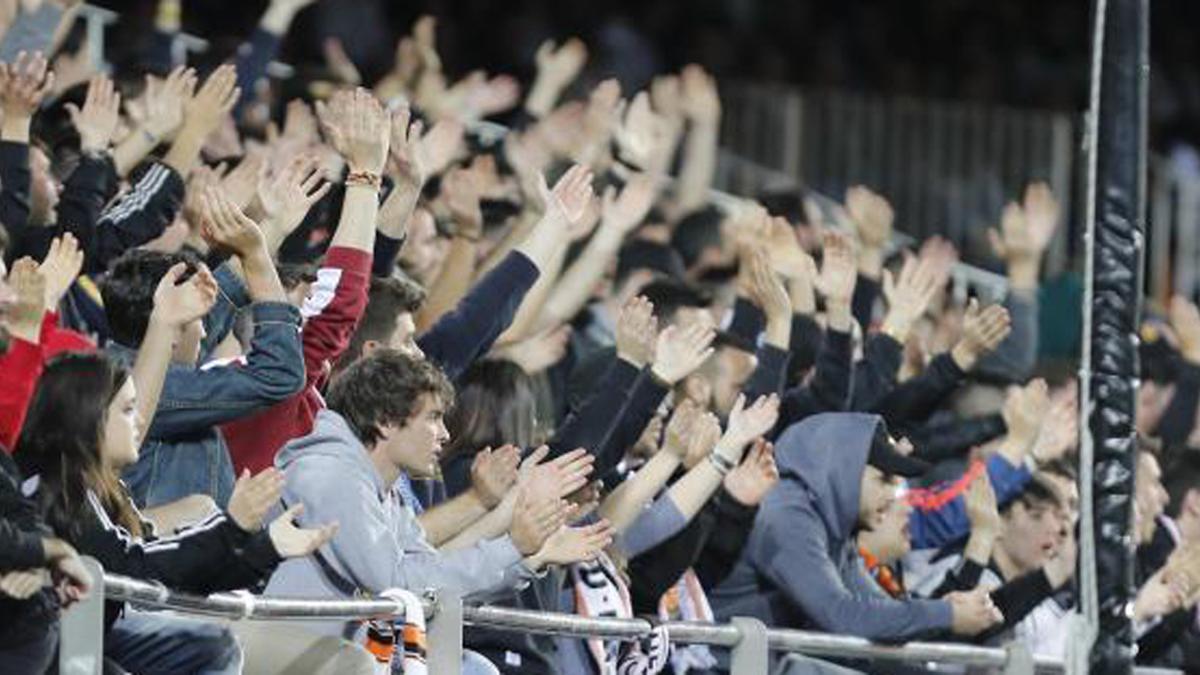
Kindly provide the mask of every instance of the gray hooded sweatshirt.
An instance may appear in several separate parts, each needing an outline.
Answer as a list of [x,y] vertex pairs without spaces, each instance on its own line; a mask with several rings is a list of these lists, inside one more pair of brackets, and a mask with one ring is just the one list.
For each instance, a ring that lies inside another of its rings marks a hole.
[[[521,562],[523,557],[507,536],[484,541],[468,548],[442,554],[430,545],[412,507],[404,503],[395,485],[385,485],[362,444],[339,414],[325,409],[317,414],[312,434],[287,443],[274,460],[286,476],[283,500],[289,506],[302,502],[305,508],[299,522],[306,526],[337,521],[340,525],[332,541],[320,549],[319,556],[289,559],[278,567],[265,592],[270,595],[348,598],[346,582],[369,594],[396,587],[419,593],[429,589],[450,589],[471,597],[519,588],[535,575]],[[321,624],[321,631],[349,636],[357,630],[357,624]]]
[[855,566],[857,554],[852,534],[858,519],[861,479],[880,417],[856,413],[827,413],[808,418],[786,429],[774,445],[781,480],[761,504],[748,542],[730,575],[708,596],[719,621],[736,616],[755,616],[770,625],[805,628],[852,635],[874,640],[901,641],[952,627],[952,611],[948,602],[937,600],[896,600],[876,592],[868,578],[842,572]]

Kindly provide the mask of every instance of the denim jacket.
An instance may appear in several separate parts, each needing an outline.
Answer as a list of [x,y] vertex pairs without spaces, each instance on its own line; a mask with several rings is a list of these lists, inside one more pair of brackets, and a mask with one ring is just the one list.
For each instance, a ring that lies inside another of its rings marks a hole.
[[[137,462],[126,470],[123,477],[140,507],[153,507],[196,493],[211,495],[221,506],[227,503],[234,481],[232,462],[216,426],[266,408],[293,395],[304,386],[304,368],[299,328],[301,323],[300,311],[287,303],[261,302],[249,306],[254,329],[250,347],[244,357],[233,363],[215,363],[194,367],[169,365],[155,417],[146,433]],[[201,363],[229,326],[240,301],[248,299],[236,278],[223,267],[216,274],[221,290],[218,303],[205,323],[208,333],[201,356]],[[111,342],[105,350],[128,367],[136,359],[136,350]]]

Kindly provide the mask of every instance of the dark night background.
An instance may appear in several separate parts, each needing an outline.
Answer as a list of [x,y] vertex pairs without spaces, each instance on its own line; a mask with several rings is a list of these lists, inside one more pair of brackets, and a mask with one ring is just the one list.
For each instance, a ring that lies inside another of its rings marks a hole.
[[[300,14],[284,49],[284,61],[301,66],[318,63],[320,39],[338,35],[368,80],[388,69],[396,40],[419,14],[431,13],[439,18],[439,49],[451,76],[476,68],[529,76],[533,51],[544,37],[582,36],[591,50],[589,76],[617,74],[628,88],[642,85],[651,74],[698,61],[722,79],[772,80],[873,92],[1067,110],[1083,108],[1086,91],[1090,3],[1085,0],[903,0],[804,1],[726,0],[585,2],[578,0],[474,0],[409,2],[380,0],[324,0]],[[1194,37],[1200,22],[1200,4],[1192,0],[1156,0],[1152,3],[1153,87],[1152,107],[1156,146],[1180,138],[1194,140],[1200,114],[1200,43]],[[253,27],[266,2],[221,0],[193,0],[184,4],[184,30],[212,40],[216,48],[202,60],[224,59]],[[153,17],[154,0],[96,0],[100,4],[122,12],[122,22],[112,29],[123,58],[132,58],[140,37],[147,33]]]

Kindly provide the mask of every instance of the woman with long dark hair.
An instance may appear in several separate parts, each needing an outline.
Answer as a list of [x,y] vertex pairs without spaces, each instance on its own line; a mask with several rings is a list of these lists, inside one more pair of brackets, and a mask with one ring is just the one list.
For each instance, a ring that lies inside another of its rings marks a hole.
[[[333,527],[301,530],[291,522],[299,507],[293,507],[262,529],[265,514],[276,504],[283,479],[275,471],[240,480],[226,512],[218,511],[173,533],[156,533],[152,524],[143,518],[119,479],[120,470],[136,461],[143,424],[139,418],[136,386],[126,370],[103,355],[66,354],[50,362],[41,376],[16,447],[16,457],[28,474],[38,476],[37,499],[49,525],[82,553],[96,557],[108,572],[162,582],[175,589],[205,594],[217,591],[258,587],[284,558],[307,555],[330,538]],[[157,672],[240,673],[242,652],[229,630],[218,624],[125,610],[120,603],[109,603],[105,655],[126,670]]]

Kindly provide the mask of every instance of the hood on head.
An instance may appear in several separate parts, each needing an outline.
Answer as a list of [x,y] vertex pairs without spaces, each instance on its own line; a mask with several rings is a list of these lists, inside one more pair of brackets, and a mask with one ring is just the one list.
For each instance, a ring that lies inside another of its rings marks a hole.
[[882,420],[878,415],[859,413],[825,413],[809,417],[787,428],[775,443],[776,460],[782,479],[794,481],[805,486],[814,497],[815,504],[828,532],[836,539],[848,538],[858,521],[861,480],[873,440]]

